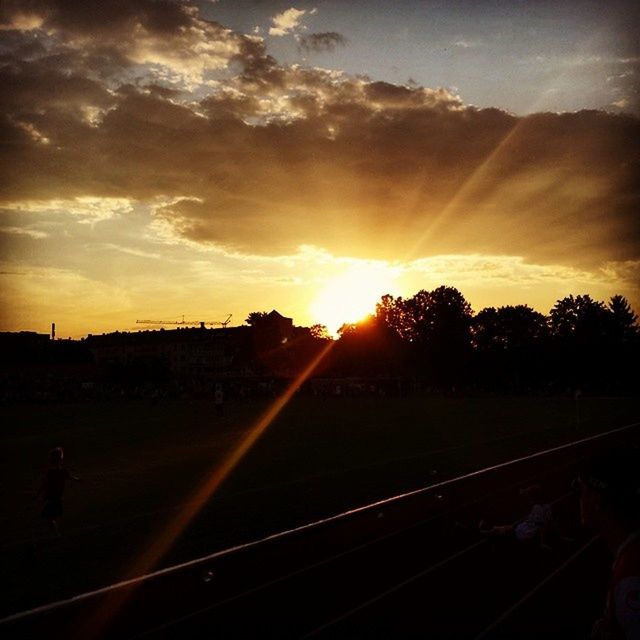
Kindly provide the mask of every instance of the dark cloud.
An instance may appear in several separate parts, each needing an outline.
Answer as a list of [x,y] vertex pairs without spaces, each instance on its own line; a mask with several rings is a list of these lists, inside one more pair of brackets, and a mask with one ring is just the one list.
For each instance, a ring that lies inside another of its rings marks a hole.
[[335,32],[321,32],[302,35],[297,38],[300,49],[307,53],[315,53],[332,52],[338,47],[344,47],[347,43],[347,39],[342,34]]
[[80,0],[5,0],[0,11],[0,24],[22,30],[32,29],[36,26],[46,31],[53,31],[67,38],[92,39],[116,38],[127,33],[133,28],[140,27],[149,32],[170,37],[191,26],[192,22],[197,16],[195,5],[190,2],[177,2],[170,0],[112,0],[100,3],[84,2]]
[[71,52],[75,65],[88,69],[96,69],[103,77],[120,72],[134,65],[163,65],[191,79],[200,79],[207,71],[226,68],[230,61],[240,59],[243,51],[251,47],[257,39],[235,33],[219,24],[202,18],[195,3],[187,0],[182,2],[170,0],[110,0],[106,2],[85,2],[81,0],[5,0],[0,11],[0,24],[6,35],[3,39],[16,38],[16,33],[29,37],[35,32],[39,32],[51,52]]
[[114,102],[114,98],[102,84],[83,75],[62,72],[48,59],[31,62],[24,62],[14,59],[0,66],[0,82],[3,88],[0,98],[0,106],[3,112],[17,117],[77,109],[83,105],[108,106]]
[[[157,204],[156,216],[178,235],[198,243],[214,243],[250,253],[290,253],[301,244],[315,244],[340,254],[399,259],[448,253],[505,253],[537,260],[589,266],[640,259],[640,242],[637,214],[640,199],[637,185],[640,124],[635,117],[591,111],[518,117],[497,109],[475,109],[447,90],[398,85],[347,76],[341,72],[281,65],[266,54],[262,40],[228,32],[221,26],[201,19],[190,3],[123,2],[103,8],[115,25],[98,23],[99,5],[92,3],[75,16],[64,4],[23,4],[23,17],[10,16],[14,26],[36,24],[30,10],[50,28],[49,42],[29,56],[19,54],[16,36],[0,64],[2,118],[0,122],[2,191],[5,207],[19,201],[74,198],[82,196],[124,198]],[[107,70],[119,54],[121,66],[130,62],[148,51],[174,69],[200,70],[224,60],[226,76],[201,86],[198,99],[157,76],[141,78],[97,73],[102,59]],[[146,42],[133,44],[126,38],[141,24]],[[206,41],[213,46],[202,60],[201,45]],[[112,41],[117,33],[123,34],[124,46]]]
[[84,38],[99,35],[116,36],[128,30],[133,25],[141,25],[146,29],[162,34],[170,35],[189,25],[194,12],[192,3],[182,3],[169,0],[113,0],[101,3],[87,3],[80,0],[6,0],[3,4],[0,20],[2,24],[22,28],[38,23],[46,30],[54,30]]

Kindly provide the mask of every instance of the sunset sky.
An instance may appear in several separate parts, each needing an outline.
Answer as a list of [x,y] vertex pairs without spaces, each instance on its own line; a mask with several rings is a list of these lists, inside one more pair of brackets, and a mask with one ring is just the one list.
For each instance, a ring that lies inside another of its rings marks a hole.
[[544,313],[565,294],[589,293],[600,300],[621,292],[640,311],[639,143],[640,139],[640,10],[637,2],[467,2],[318,0],[314,2],[122,0],[99,2],[72,0],[3,0],[0,11],[0,121],[2,146],[0,204],[0,331],[47,331],[53,321],[62,337],[136,328],[136,318],[223,320],[231,313],[237,325],[252,311],[277,309],[300,325],[324,322],[332,330],[372,308],[381,294],[408,295],[446,283],[461,290],[477,312],[484,306],[527,303]]

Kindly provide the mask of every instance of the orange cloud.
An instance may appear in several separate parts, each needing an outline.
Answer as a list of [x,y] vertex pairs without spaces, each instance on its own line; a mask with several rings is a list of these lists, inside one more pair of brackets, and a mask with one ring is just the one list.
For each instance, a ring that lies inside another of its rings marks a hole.
[[[269,255],[290,254],[303,244],[314,244],[340,255],[406,260],[435,255],[474,253],[516,255],[539,262],[596,268],[608,262],[637,261],[640,253],[637,212],[640,196],[637,188],[639,119],[595,111],[518,117],[497,109],[476,109],[448,90],[388,84],[329,70],[280,65],[268,55],[260,38],[238,34],[201,17],[194,3],[140,1],[104,5],[104,16],[93,4],[32,2],[26,14],[23,2],[3,4],[9,49],[0,67],[3,91],[0,130],[5,144],[0,163],[5,210],[23,211],[29,202],[76,202],[78,198],[115,199],[154,205],[155,216],[179,238],[233,252]],[[49,33],[48,46],[26,53],[34,28]],[[196,83],[197,93],[186,93],[171,79],[174,72]],[[153,64],[169,69],[168,76],[159,75]]]

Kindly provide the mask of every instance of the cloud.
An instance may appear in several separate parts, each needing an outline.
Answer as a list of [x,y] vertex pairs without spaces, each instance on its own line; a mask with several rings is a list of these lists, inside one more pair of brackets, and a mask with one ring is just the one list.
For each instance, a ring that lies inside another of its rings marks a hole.
[[475,41],[470,41],[462,39],[453,42],[454,46],[465,49],[474,48],[478,47],[479,43]]
[[[640,259],[638,169],[640,122],[633,116],[592,111],[535,114],[521,118],[498,109],[479,109],[466,104],[453,90],[397,85],[325,69],[280,64],[267,54],[262,38],[235,33],[201,17],[193,3],[137,1],[105,4],[102,15],[96,3],[40,2],[3,4],[6,52],[0,60],[1,105],[0,205],[20,216],[73,214],[76,220],[96,221],[129,214],[133,202],[148,205],[167,242],[189,242],[191,247],[214,247],[231,254],[274,256],[294,254],[301,245],[316,245],[336,254],[404,261],[444,254],[475,253],[522,256],[525,260],[594,270],[607,263]],[[304,11],[292,8],[278,16],[277,28],[297,29]],[[194,93],[172,83],[173,72],[203,80]],[[338,43],[332,34],[310,34],[311,41]],[[33,48],[34,31],[45,44]],[[163,66],[168,75],[160,75],[155,65]]]
[[302,244],[316,244],[341,253],[390,257],[400,255],[423,238],[415,249],[416,255],[464,251],[471,247],[586,263],[638,257],[636,170],[638,120],[596,112],[537,115],[519,118],[495,109],[474,109],[447,91],[369,81],[320,70],[273,66],[262,67],[198,102],[189,105],[150,91],[125,86],[109,96],[112,101],[100,122],[90,124],[81,110],[67,110],[53,104],[42,113],[19,106],[14,117],[32,124],[52,142],[43,146],[10,120],[4,123],[13,151],[1,160],[8,205],[25,209],[40,201],[76,202],[75,198],[122,198],[149,202],[163,195],[172,201],[155,212],[179,235],[195,243],[220,245],[234,250],[268,254],[287,253]]
[[132,204],[128,198],[80,196],[68,199],[34,200],[23,200],[15,202],[8,201],[2,204],[2,208],[8,210],[25,214],[58,214],[74,216],[81,222],[93,222],[110,218],[116,215],[131,212]]
[[630,260],[628,261],[619,261],[607,262],[602,266],[601,271],[607,278],[617,282],[624,282],[638,288],[640,287],[640,260]]
[[4,234],[23,235],[28,236],[34,239],[40,239],[45,238],[49,235],[47,233],[35,229],[31,229],[27,227],[7,226],[0,226],[0,234]]
[[208,71],[224,69],[240,55],[245,37],[201,17],[197,5],[192,1],[175,2],[171,0],[133,0],[126,2],[87,3],[80,0],[31,0],[27,2],[7,0],[0,11],[0,24],[8,33],[24,35],[23,42],[28,42],[35,29],[46,35],[46,52],[56,57],[57,66],[71,65],[76,68],[80,67],[104,75],[111,75],[137,65],[156,65],[169,69],[190,82],[201,82]]
[[300,26],[301,18],[307,13],[306,10],[301,10],[291,7],[272,18],[272,26],[269,30],[269,35],[277,37],[281,37],[290,33]]
[[408,273],[422,273],[434,282],[451,280],[463,286],[477,284],[479,279],[486,285],[516,286],[522,290],[551,281],[555,283],[566,282],[578,283],[584,286],[596,284],[605,284],[620,283],[621,280],[628,281],[629,277],[624,277],[619,266],[613,264],[596,272],[559,264],[541,264],[529,263],[521,256],[480,254],[457,255],[453,254],[419,259],[407,264],[403,269]]
[[324,32],[320,33],[314,33],[298,37],[298,44],[301,50],[307,53],[317,53],[330,52],[334,51],[337,47],[346,45],[347,40],[342,34],[335,32]]
[[120,245],[113,243],[100,243],[93,246],[92,250],[112,252],[113,251],[140,258],[155,260],[160,260],[164,257],[158,252],[151,252]]
[[625,97],[611,103],[611,106],[616,107],[620,109],[624,109],[628,107],[630,103],[629,99]]

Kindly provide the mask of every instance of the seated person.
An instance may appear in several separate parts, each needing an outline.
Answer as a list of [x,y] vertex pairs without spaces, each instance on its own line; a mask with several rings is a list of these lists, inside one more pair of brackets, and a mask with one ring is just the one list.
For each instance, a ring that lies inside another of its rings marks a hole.
[[622,639],[640,639],[640,448],[629,447],[601,452],[587,463],[579,476],[581,519],[583,525],[598,533],[614,556],[604,614],[594,627],[592,637],[603,640]]
[[479,531],[485,535],[495,537],[512,537],[519,542],[526,542],[538,539],[543,548],[549,548],[546,537],[552,523],[552,513],[551,506],[542,498],[542,488],[538,485],[532,485],[521,490],[519,494],[529,500],[530,510],[526,518],[514,524],[489,527],[482,520],[479,525]]

